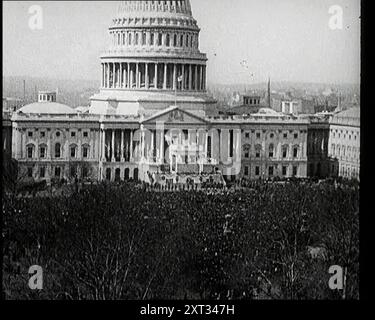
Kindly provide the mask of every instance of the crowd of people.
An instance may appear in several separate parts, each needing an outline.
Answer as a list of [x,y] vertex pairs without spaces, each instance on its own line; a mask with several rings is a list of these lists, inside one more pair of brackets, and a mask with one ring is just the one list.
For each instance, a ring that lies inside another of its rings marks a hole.
[[[205,185],[173,186],[173,190],[132,181],[119,184],[106,183],[86,186],[68,194],[21,198],[11,194],[3,195],[4,253],[3,295],[7,298],[90,299],[197,299],[306,299],[342,298],[341,293],[328,289],[329,265],[344,265],[347,269],[346,298],[358,298],[359,243],[359,184],[349,181],[292,180],[275,182],[265,181],[240,181],[226,185]],[[33,264],[41,265],[47,278],[45,290],[36,293],[24,290],[28,267]],[[327,253],[323,256],[311,256],[308,252],[316,252],[322,246]]]

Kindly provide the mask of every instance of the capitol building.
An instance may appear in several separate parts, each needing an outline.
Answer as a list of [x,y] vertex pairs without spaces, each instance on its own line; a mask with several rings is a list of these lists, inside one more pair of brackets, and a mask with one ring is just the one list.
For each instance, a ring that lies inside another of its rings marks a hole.
[[[109,27],[110,47],[100,56],[101,72],[101,90],[91,97],[88,111],[83,113],[57,102],[56,92],[39,92],[38,101],[20,108],[12,117],[12,157],[18,161],[21,174],[30,179],[46,181],[80,179],[90,181],[123,181],[131,179],[155,183],[201,183],[208,180],[213,181],[283,177],[306,177],[313,168],[308,159],[309,133],[312,123],[310,118],[279,113],[269,108],[260,108],[256,113],[245,115],[219,115],[214,113],[216,102],[207,92],[207,56],[199,50],[200,29],[193,15],[189,0],[174,1],[122,1]],[[338,172],[348,172],[350,176],[359,176],[359,156],[357,161],[351,162],[346,159],[345,165],[350,167],[349,171],[339,168]],[[329,129],[325,128],[317,146],[324,152],[328,150],[330,136]],[[359,130],[356,130],[356,140],[351,140],[351,150],[359,151]],[[327,175],[333,174],[338,169],[328,162]],[[331,161],[328,157],[320,156],[314,159],[314,163]],[[319,137],[320,124],[316,120],[313,125]]]

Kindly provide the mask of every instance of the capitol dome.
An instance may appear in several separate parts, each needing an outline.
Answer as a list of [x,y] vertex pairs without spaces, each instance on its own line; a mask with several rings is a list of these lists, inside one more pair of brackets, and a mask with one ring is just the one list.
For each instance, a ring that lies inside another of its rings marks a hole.
[[160,16],[171,14],[179,14],[183,15],[192,16],[191,6],[189,0],[175,1],[177,0],[170,0],[168,1],[122,1],[118,8],[118,12],[121,18],[125,15],[129,17],[133,16],[136,17],[140,17],[143,15],[147,16],[151,14],[156,14]]
[[[206,83],[206,69],[207,55],[199,51],[199,37],[200,29],[192,14],[190,0],[178,1],[122,1],[109,27],[110,44],[106,51],[101,55],[101,93],[92,97],[92,104],[91,113],[143,114],[156,112],[169,107],[178,101],[180,107],[195,111],[203,115],[206,104],[213,104],[215,101],[207,96]],[[164,104],[160,104],[160,97],[165,98]],[[112,105],[119,106],[113,110]]]

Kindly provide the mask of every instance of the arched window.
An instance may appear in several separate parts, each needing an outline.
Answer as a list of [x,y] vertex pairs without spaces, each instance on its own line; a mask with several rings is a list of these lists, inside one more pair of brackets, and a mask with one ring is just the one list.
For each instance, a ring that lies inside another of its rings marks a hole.
[[174,35],[173,46],[175,46],[176,48],[177,44],[177,35],[176,34]]
[[132,45],[132,35],[130,31],[128,34],[128,45]]
[[135,45],[138,45],[139,43],[139,34],[137,33],[135,33]]
[[154,44],[154,33],[151,33],[150,38],[150,45],[153,46]]
[[61,145],[60,143],[56,143],[55,146],[55,158],[60,158],[61,156]]
[[331,153],[333,155],[335,155],[335,144],[332,144],[332,148]]
[[166,36],[166,46],[169,47],[170,45],[170,36],[168,33]]
[[183,41],[184,37],[182,34],[180,37],[180,47],[183,47]]
[[187,33],[186,38],[186,47],[189,47],[189,36]]
[[275,145],[271,144],[269,146],[269,158],[273,158],[274,156],[274,146]]

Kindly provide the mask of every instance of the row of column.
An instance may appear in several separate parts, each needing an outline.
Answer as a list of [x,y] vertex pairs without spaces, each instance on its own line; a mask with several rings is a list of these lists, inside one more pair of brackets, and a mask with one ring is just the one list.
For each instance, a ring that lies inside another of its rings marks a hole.
[[102,63],[102,88],[135,89],[155,89],[187,91],[206,91],[206,65],[188,64],[160,63],[153,63],[127,62],[123,63],[109,62],[107,63]]
[[[214,129],[210,130],[196,129],[180,130],[176,134],[171,130],[161,130],[157,129],[153,130],[131,129],[122,130],[114,129],[107,129],[102,130],[101,147],[101,162],[129,162],[145,160],[147,161],[164,163],[166,157],[170,157],[171,153],[166,150],[173,145],[185,146],[188,145],[192,146],[195,145],[199,147],[196,153],[197,158],[202,157],[209,159],[220,160],[224,162],[230,160],[237,161],[241,161],[241,130],[237,129],[232,130],[226,129]],[[187,134],[187,139],[181,136]],[[184,150],[180,155],[185,155]]]
[[198,34],[192,33],[176,33],[154,32],[149,31],[145,32],[130,31],[126,32],[120,31],[114,31],[111,33],[112,39],[112,46],[156,46],[169,47],[192,48],[199,48],[199,39]]

